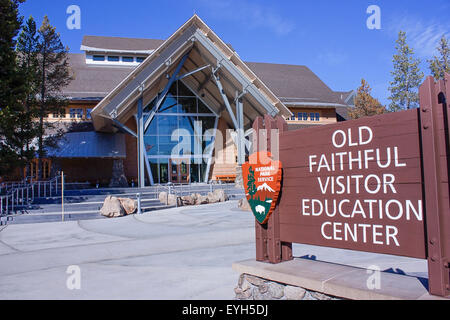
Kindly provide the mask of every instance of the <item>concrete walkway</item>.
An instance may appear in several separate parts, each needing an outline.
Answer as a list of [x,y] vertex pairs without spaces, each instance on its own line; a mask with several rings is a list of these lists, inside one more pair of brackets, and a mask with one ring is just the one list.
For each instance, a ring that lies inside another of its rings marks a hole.
[[[225,203],[193,207],[175,208],[115,219],[109,219],[16,225],[10,225],[0,230],[0,299],[162,299],[166,300],[223,299],[232,299],[239,275],[231,267],[233,262],[255,258],[254,237],[254,219],[252,214],[238,210],[236,200]],[[383,270],[400,268],[405,273],[426,277],[426,261],[421,260],[300,245],[294,245],[294,255],[362,267],[377,265]],[[69,290],[66,284],[68,277],[67,268],[74,265],[81,269],[81,290]]]
[[[157,211],[142,215],[113,219],[92,220],[75,222],[11,225],[0,231],[0,299],[232,299],[238,276],[231,268],[232,261],[254,257],[254,224],[252,215],[237,209],[237,203],[233,201],[228,203]],[[70,265],[78,265],[81,270],[81,290],[67,290],[66,282],[69,276],[66,272]]]

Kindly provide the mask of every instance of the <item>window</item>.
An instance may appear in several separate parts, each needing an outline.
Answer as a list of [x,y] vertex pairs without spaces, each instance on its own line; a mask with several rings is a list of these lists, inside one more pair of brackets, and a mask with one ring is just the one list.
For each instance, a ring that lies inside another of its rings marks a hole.
[[136,60],[138,63],[142,63],[145,59],[144,57],[137,57]]
[[120,59],[119,56],[108,56],[108,61],[111,62],[119,62]]
[[316,113],[315,115],[315,119],[316,121],[320,121],[320,113]]
[[78,109],[72,108],[70,110],[70,118],[73,119],[81,119],[83,116],[83,109],[77,108]]
[[63,109],[59,110],[59,112],[53,113],[53,118],[65,118],[66,116],[66,111],[63,107]]
[[306,121],[308,120],[308,114],[307,113],[303,113],[303,120]]
[[86,119],[90,119],[88,120],[92,119],[91,114],[91,113],[93,109],[91,108],[87,108],[86,111]]
[[[207,163],[211,156],[203,153],[207,150],[214,148],[214,139],[206,139],[207,130],[215,130],[217,125],[216,115],[188,88],[180,81],[176,81],[171,87],[167,96],[154,116],[144,135],[144,142],[151,167],[154,183],[166,183],[170,181],[176,181],[203,182],[207,179],[206,172],[208,167]],[[153,110],[156,98],[145,108],[145,112]],[[180,162],[176,165],[169,164],[179,158],[185,158],[184,162]]]
[[105,61],[105,56],[99,55],[94,55],[93,57],[93,61]]
[[292,115],[290,120],[295,121],[296,119],[295,114]]
[[298,119],[300,122],[303,118],[303,114],[302,113],[298,113]]
[[130,63],[134,62],[134,58],[132,57],[122,57],[122,61],[125,62]]
[[310,113],[310,121],[315,121],[315,113]]

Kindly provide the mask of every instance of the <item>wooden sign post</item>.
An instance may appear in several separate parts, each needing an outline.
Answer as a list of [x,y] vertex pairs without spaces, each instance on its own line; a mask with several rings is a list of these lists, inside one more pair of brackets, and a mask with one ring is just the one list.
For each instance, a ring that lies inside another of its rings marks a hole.
[[429,77],[420,88],[421,108],[324,126],[288,131],[286,123],[282,118],[257,118],[254,124],[254,145],[257,152],[271,152],[282,165],[282,180],[278,200],[271,215],[262,221],[256,222],[256,255],[258,261],[277,263],[292,259],[292,243],[299,243],[427,259],[429,267],[429,289],[431,294],[445,296],[450,294],[449,266],[450,252],[449,161],[450,150],[448,108],[445,97],[449,96],[449,75],[446,81],[435,82]]

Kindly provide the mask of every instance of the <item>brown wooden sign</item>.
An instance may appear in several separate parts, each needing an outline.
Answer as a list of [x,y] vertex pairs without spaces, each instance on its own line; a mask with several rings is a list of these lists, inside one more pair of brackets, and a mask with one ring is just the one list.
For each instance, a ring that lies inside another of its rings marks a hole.
[[[450,146],[448,113],[445,95],[449,92],[449,76],[446,81],[435,82],[429,77],[420,88],[421,108],[324,126],[288,131],[284,120],[267,116],[256,120],[254,126],[254,145],[259,146],[257,151],[263,151],[260,146],[266,146],[274,155],[279,149],[279,159],[283,164],[283,179],[279,200],[274,212],[265,225],[256,225],[256,238],[257,260],[275,263],[292,259],[292,243],[299,243],[428,259],[430,274],[429,280],[431,293],[439,295],[450,295],[449,265],[450,253],[450,218],[448,181],[450,164],[449,159]],[[274,135],[268,132],[278,130],[278,142],[274,143]]]
[[391,114],[323,127],[288,132],[280,137],[280,157],[284,164],[283,195],[280,202],[280,228],[283,241],[294,242],[365,251],[401,255],[419,258],[426,258],[420,151],[420,132],[417,124],[418,110],[412,110],[405,112]]

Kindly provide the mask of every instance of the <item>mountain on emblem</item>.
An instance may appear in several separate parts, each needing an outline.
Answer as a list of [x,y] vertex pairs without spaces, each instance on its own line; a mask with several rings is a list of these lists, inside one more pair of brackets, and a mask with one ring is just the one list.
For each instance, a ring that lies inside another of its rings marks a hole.
[[267,183],[265,183],[257,187],[257,191],[262,191],[275,192],[275,190],[270,187]]

